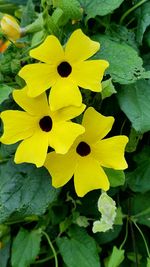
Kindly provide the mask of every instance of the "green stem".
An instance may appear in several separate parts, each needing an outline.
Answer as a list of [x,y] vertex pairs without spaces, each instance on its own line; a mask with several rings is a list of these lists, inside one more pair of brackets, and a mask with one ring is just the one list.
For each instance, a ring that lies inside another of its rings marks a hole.
[[120,249],[122,249],[127,239],[128,235],[128,222],[129,224],[128,217],[126,223],[126,228],[125,237],[121,245],[120,244]]
[[126,11],[122,16],[120,20],[120,24],[122,24],[125,18],[133,11],[143,4],[149,0],[142,0],[139,2],[131,8]]
[[142,231],[141,230],[134,220],[133,221],[134,225],[135,225],[142,237],[145,245],[148,256],[150,259],[150,251],[149,251],[147,243]]
[[58,264],[57,253],[48,235],[46,232],[42,231],[43,235],[45,236],[52,251],[54,256],[55,262],[55,267],[58,267]]

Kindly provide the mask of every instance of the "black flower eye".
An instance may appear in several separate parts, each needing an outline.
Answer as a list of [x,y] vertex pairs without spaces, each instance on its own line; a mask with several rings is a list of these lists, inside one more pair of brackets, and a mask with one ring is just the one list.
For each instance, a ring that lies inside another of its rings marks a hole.
[[68,77],[70,74],[72,70],[72,69],[71,65],[67,62],[63,61],[65,62],[60,63],[60,64],[57,68],[57,70],[60,76],[63,77]]
[[76,151],[79,155],[83,157],[88,155],[89,153],[90,155],[91,150],[90,146],[86,143],[82,141],[82,142],[79,143],[76,149]]
[[47,116],[44,116],[39,122],[40,127],[43,131],[47,132],[51,131],[52,127],[52,121],[51,117]]

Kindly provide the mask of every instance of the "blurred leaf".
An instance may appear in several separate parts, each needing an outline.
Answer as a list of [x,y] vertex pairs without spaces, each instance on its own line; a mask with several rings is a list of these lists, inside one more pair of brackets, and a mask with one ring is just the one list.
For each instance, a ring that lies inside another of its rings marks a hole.
[[120,266],[120,265],[123,261],[125,257],[124,256],[124,252],[126,251],[117,248],[115,245],[113,248],[113,250],[110,256],[106,262],[105,267],[116,267]]
[[119,90],[117,95],[119,101],[120,107],[132,123],[132,126],[137,132],[144,133],[150,130],[150,95],[149,93],[150,81],[141,80],[139,81],[133,85],[124,86],[123,88]]
[[139,192],[144,193],[150,190],[150,185],[149,181],[150,175],[150,147],[145,147],[141,152],[134,157],[134,159],[136,163],[137,166],[133,172],[131,172],[127,173],[127,183],[131,190],[135,192]]
[[48,205],[53,202],[56,198],[59,192],[59,190],[54,189],[51,185],[50,177],[47,171],[43,168],[36,168],[35,166],[27,164],[23,164],[17,165],[10,161],[6,163],[0,165],[0,215],[1,213],[0,219],[0,223],[4,222],[7,219],[13,214],[14,219],[18,216],[22,218],[26,216],[33,215],[40,215],[44,213]]
[[76,267],[80,266],[85,267],[100,267],[99,257],[98,254],[96,244],[93,238],[89,236],[85,230],[85,229],[75,226],[70,229],[69,233],[69,237],[70,238],[66,237],[57,238],[57,243],[60,252],[66,265],[69,267]]
[[87,19],[96,17],[97,15],[102,16],[104,16],[110,13],[119,7],[124,0],[92,0],[94,1],[88,0],[79,0],[80,4],[84,11],[87,15]]
[[12,92],[13,88],[4,84],[0,84],[0,103],[1,103],[6,99],[8,98],[10,93]]
[[116,216],[114,224],[117,225],[122,225],[123,223],[124,213],[123,215],[121,207],[118,207],[116,212]]
[[150,25],[150,2],[147,2],[143,4],[137,11],[138,24],[137,27],[137,35],[136,33],[137,39],[137,41],[141,46],[142,42],[142,41],[144,33],[149,25]]
[[118,92],[116,91],[114,86],[112,82],[112,79],[108,79],[108,80],[102,82],[102,93],[101,91],[102,100],[106,98],[112,96],[110,95],[114,94]]
[[0,248],[0,267],[5,267],[9,266],[7,265],[9,257],[10,257],[10,241],[8,242],[5,244],[4,243],[4,247]]
[[150,258],[147,258],[147,266],[145,267],[150,267]]
[[[127,84],[134,83],[136,80],[140,79],[142,74],[143,74],[144,70],[142,66],[143,62],[142,60],[138,55],[136,50],[135,50],[130,46],[125,43],[121,42],[119,42],[108,36],[100,35],[96,35],[92,38],[97,41],[101,43],[101,47],[100,51],[92,58],[99,59],[105,59],[108,61],[110,65],[107,71],[111,76],[113,81],[122,84]],[[119,52],[119,57],[118,54],[118,50]]]
[[34,230],[30,232],[24,229],[20,229],[19,233],[18,233],[13,242],[12,249],[12,256],[11,260],[12,264],[12,267],[26,267],[30,265],[35,259],[38,254],[40,249],[41,235],[41,229]]
[[115,187],[119,186],[124,185],[125,181],[125,176],[124,171],[111,169],[107,168],[104,168],[105,171],[107,176],[108,176],[108,177],[110,184],[111,187]]
[[27,25],[32,23],[36,17],[36,14],[34,9],[34,5],[32,0],[28,0],[26,5],[23,10],[21,21],[21,26],[24,27]]

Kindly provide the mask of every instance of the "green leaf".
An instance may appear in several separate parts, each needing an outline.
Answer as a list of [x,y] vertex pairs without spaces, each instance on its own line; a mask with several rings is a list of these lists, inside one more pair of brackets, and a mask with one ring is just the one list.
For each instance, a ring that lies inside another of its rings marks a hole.
[[33,263],[35,259],[38,254],[40,249],[41,235],[41,229],[34,230],[30,232],[24,229],[20,229],[19,233],[18,233],[13,242],[12,249],[12,257],[11,259],[12,267],[26,267]]
[[107,80],[102,82],[102,93],[101,91],[102,100],[106,98],[112,96],[110,95],[114,94],[118,92],[116,91],[114,86],[112,82],[112,79],[111,78]]
[[14,220],[17,220],[18,217],[23,219],[25,216],[34,215],[40,215],[44,213],[48,205],[54,201],[55,201],[57,196],[58,196],[59,190],[54,189],[51,185],[50,175],[48,173],[45,168],[37,168],[33,165],[25,164],[16,165],[11,160],[6,163],[0,165],[0,215],[1,213],[0,219],[0,223],[4,222],[7,219],[12,215]]
[[24,7],[21,21],[21,26],[23,27],[33,22],[36,17],[36,14],[34,10],[34,5],[32,0],[28,0],[26,6]]
[[57,243],[60,252],[66,265],[69,267],[76,267],[80,266],[85,267],[100,267],[99,257],[98,254],[96,244],[93,238],[88,235],[85,229],[80,228],[80,227],[75,226],[70,229],[69,233],[69,237],[70,238],[66,237],[57,238]]
[[150,130],[150,92],[149,94],[150,81],[141,80],[139,81],[133,85],[124,86],[123,88],[119,90],[117,95],[119,101],[120,107],[132,123],[132,126],[137,132],[144,133]]
[[108,175],[108,177],[110,184],[111,187],[115,187],[119,186],[124,185],[125,181],[125,176],[124,171],[111,169],[105,168],[104,167],[107,177]]
[[149,207],[150,199],[150,193],[148,192],[147,192],[143,194],[136,194],[131,200],[131,215],[135,217],[133,218],[139,223],[150,227],[150,205]]
[[123,261],[125,257],[124,256],[124,250],[119,249],[115,246],[114,245],[112,253],[109,258],[107,264],[106,262],[105,267],[116,267],[120,266],[120,265]]
[[1,103],[8,98],[10,93],[12,92],[13,88],[8,86],[4,84],[0,84],[0,103]]
[[[143,62],[141,58],[138,55],[136,50],[135,50],[130,46],[125,43],[117,41],[112,38],[108,36],[100,35],[96,35],[92,38],[97,41],[101,43],[101,47],[100,51],[92,58],[99,59],[106,59],[109,63],[110,65],[107,71],[112,77],[113,81],[122,84],[128,84],[133,83],[139,79],[140,79],[142,74],[143,74],[144,70],[142,66]],[[119,57],[118,54],[118,50],[119,52]]]
[[150,258],[147,258],[147,266],[145,267],[150,267]]
[[4,247],[0,248],[0,267],[5,267],[9,266],[7,265],[9,257],[10,257],[10,241],[5,244],[4,245],[3,243]]
[[111,13],[120,6],[123,1],[123,0],[91,0],[79,0],[80,4],[84,11],[87,15],[87,19],[96,17],[97,15],[102,16],[104,16],[110,13]]
[[139,192],[144,193],[150,190],[150,185],[149,181],[150,173],[150,147],[145,147],[141,152],[134,157],[134,159],[136,163],[137,166],[134,171],[127,173],[126,179],[127,177],[127,183],[131,190],[135,192]]
[[144,33],[149,25],[150,25],[150,2],[147,2],[141,6],[137,11],[138,15],[137,13],[138,22],[137,29],[137,35],[136,33],[137,40],[140,45],[142,44],[142,41]]

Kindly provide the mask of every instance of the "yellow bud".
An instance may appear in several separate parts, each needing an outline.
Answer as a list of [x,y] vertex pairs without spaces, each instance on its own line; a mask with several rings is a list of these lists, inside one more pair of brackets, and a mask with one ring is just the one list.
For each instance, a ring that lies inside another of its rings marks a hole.
[[14,42],[18,39],[20,38],[21,34],[21,29],[15,18],[10,15],[6,14],[2,17],[2,18],[0,22],[1,29],[4,35],[6,35],[8,39],[12,41],[13,42]]

